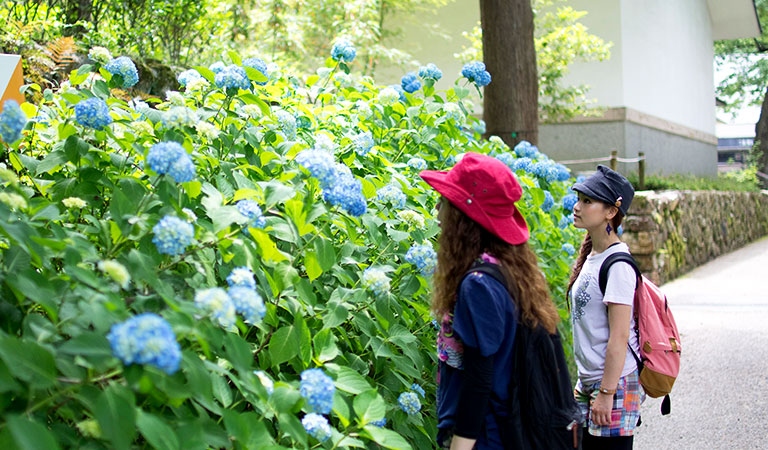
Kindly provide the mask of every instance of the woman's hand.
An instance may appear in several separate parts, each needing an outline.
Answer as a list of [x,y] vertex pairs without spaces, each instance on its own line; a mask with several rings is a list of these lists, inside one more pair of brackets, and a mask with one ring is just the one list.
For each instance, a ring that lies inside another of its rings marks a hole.
[[597,397],[591,403],[590,417],[594,424],[601,426],[607,426],[611,424],[611,417],[613,402],[613,395],[599,393]]
[[450,450],[472,450],[476,442],[476,439],[470,439],[454,435],[451,441]]

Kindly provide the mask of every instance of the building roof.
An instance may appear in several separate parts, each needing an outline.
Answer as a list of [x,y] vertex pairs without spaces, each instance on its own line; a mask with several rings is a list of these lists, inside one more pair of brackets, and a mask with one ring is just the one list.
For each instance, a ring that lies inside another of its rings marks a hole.
[[707,5],[712,19],[713,35],[714,40],[724,40],[759,37],[761,34],[761,28],[759,23],[754,0],[707,0]]

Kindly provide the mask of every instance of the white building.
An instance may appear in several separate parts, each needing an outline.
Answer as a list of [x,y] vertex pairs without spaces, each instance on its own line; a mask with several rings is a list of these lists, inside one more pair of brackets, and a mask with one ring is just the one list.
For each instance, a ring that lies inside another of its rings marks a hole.
[[[566,123],[540,125],[539,148],[555,160],[583,159],[608,156],[615,149],[620,158],[635,158],[639,152],[645,152],[647,171],[651,173],[691,173],[701,175],[716,175],[717,168],[716,114],[714,96],[713,41],[760,36],[760,30],[753,0],[569,0],[569,4],[575,9],[589,12],[582,20],[591,33],[613,43],[609,61],[573,65],[566,82],[590,85],[588,96],[606,111],[601,117],[582,118]],[[442,68],[448,79],[454,79],[462,65],[452,56],[468,43],[461,35],[479,22],[479,0],[457,0],[437,11],[434,16],[419,16],[421,27],[409,27],[400,45],[410,50],[421,63],[433,62]],[[446,35],[439,38],[430,37],[425,31],[435,23]],[[577,170],[593,168],[595,163],[571,167]],[[629,172],[637,169],[634,164],[618,168]]]

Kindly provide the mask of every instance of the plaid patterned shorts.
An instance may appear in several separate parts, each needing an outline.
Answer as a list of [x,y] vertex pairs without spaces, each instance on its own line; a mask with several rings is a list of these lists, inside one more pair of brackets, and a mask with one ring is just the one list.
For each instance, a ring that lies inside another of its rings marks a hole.
[[611,414],[611,424],[607,426],[599,426],[594,424],[589,417],[589,406],[591,401],[597,397],[600,382],[584,385],[579,380],[574,390],[574,394],[584,416],[590,434],[594,436],[606,437],[627,436],[632,436],[640,416],[640,406],[647,396],[639,383],[639,372],[636,370],[626,376],[619,379]]

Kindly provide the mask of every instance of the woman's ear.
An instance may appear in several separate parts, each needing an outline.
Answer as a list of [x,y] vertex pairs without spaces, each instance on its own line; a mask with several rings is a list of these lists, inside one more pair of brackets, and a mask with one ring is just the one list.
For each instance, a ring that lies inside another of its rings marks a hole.
[[607,220],[611,221],[616,215],[619,211],[619,209],[615,206],[610,205],[606,205],[607,207],[606,216]]

